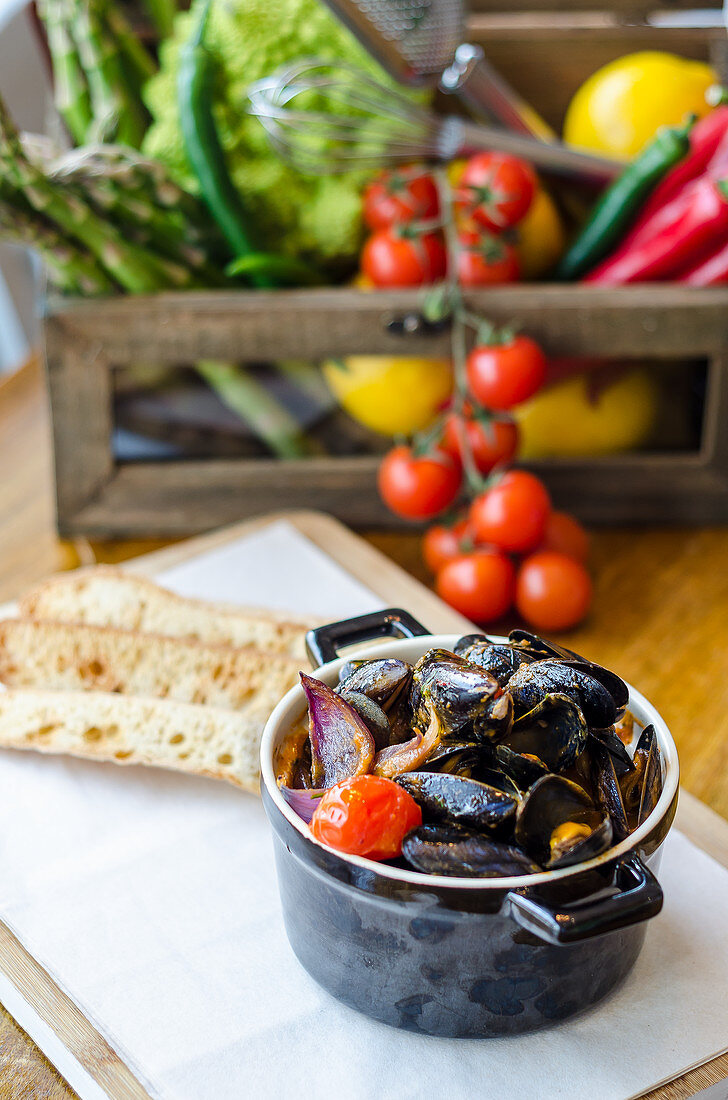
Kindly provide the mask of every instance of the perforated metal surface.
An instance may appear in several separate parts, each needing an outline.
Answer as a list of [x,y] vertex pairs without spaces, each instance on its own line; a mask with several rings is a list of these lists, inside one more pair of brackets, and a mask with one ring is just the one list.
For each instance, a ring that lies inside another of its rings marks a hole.
[[398,79],[415,82],[438,77],[451,62],[457,46],[461,43],[464,13],[462,0],[325,0],[330,7],[383,65]]

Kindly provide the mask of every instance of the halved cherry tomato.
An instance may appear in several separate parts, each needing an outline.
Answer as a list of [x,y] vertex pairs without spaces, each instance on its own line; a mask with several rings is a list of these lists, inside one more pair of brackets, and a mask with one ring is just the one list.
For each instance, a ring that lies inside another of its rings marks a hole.
[[516,281],[520,274],[520,266],[516,249],[513,244],[489,234],[466,231],[459,233],[458,270],[458,279],[463,286],[472,287],[510,283]]
[[479,548],[470,553],[462,554],[448,562],[441,568],[436,577],[436,591],[442,599],[466,617],[480,624],[498,619],[508,611],[514,600],[516,571],[509,557],[495,549]]
[[500,232],[518,223],[526,214],[533,200],[537,186],[536,176],[531,166],[518,158],[504,153],[485,152],[476,154],[469,159],[459,180],[456,195],[457,204],[461,211],[469,215],[480,225],[489,230]]
[[462,475],[461,467],[451,456],[437,449],[423,456],[415,456],[411,448],[401,444],[389,451],[385,456],[379,468],[378,477],[379,492],[385,504],[396,514],[409,519],[429,519],[437,515],[452,504],[459,492]]
[[452,412],[447,416],[439,446],[458,460],[462,461],[462,428],[466,433],[466,441],[470,449],[479,472],[487,475],[498,463],[507,463],[512,459],[517,449],[519,435],[517,425],[512,421],[481,418],[468,407],[464,411],[464,417]]
[[361,256],[362,272],[379,288],[416,286],[436,282],[445,276],[447,265],[446,249],[441,233],[419,233],[406,227],[383,229],[376,232],[365,243]]
[[589,537],[585,529],[573,516],[564,512],[552,511],[548,518],[544,538],[539,549],[553,551],[564,554],[584,564],[588,559],[589,553]]
[[402,841],[406,833],[422,823],[422,811],[413,798],[392,780],[368,774],[344,780],[329,788],[320,800],[311,820],[311,832],[316,839],[339,851],[362,856],[375,860],[393,859],[401,854]]
[[436,183],[430,174],[423,170],[419,172],[413,166],[383,173],[366,187],[363,197],[363,214],[365,223],[370,230],[383,229],[395,224],[403,224],[416,220],[435,219],[439,213],[439,201]]
[[551,507],[548,493],[542,482],[532,474],[522,470],[510,470],[493,486],[475,498],[470,510],[470,523],[478,543],[488,543],[505,551],[519,553],[531,551],[542,541]]
[[552,551],[538,551],[524,560],[518,572],[516,591],[516,605],[520,614],[536,629],[545,632],[566,630],[578,624],[586,615],[592,600],[592,583],[588,573],[582,564],[563,554]]
[[475,346],[468,355],[466,367],[469,390],[476,400],[489,409],[501,411],[508,410],[532,397],[542,385],[545,379],[547,363],[544,353],[535,341],[525,335],[515,335],[505,343],[483,344]]
[[468,520],[464,518],[451,526],[441,525],[434,525],[427,530],[422,541],[422,554],[426,565],[433,574],[437,573],[445,563],[464,552],[464,543],[468,538]]

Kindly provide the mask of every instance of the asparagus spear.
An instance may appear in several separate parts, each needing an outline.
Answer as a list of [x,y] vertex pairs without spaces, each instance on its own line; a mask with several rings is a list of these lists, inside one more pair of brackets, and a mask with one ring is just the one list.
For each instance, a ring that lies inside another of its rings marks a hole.
[[57,0],[38,0],[38,12],[45,26],[48,46],[52,61],[56,107],[64,120],[72,138],[78,145],[85,141],[92,118],[91,102],[86,78],[64,15],[62,3]]
[[146,293],[170,287],[187,287],[198,285],[189,269],[149,253],[125,239],[124,235],[95,213],[88,204],[62,186],[49,180],[38,167],[27,158],[3,102],[0,98],[0,168],[12,185],[23,193],[33,209],[50,220],[65,233],[83,244],[98,260],[107,272],[126,289],[134,293]]
[[171,36],[173,28],[173,20],[177,10],[175,0],[145,0],[145,6],[149,15],[162,38],[166,38]]
[[64,293],[93,296],[113,292],[116,287],[93,257],[61,236],[56,230],[37,215],[19,208],[15,199],[11,202],[0,199],[0,239],[35,249],[41,255],[54,285]]
[[117,140],[138,147],[146,129],[146,121],[143,105],[137,95],[130,95],[126,86],[116,43],[102,17],[102,8],[99,0],[67,0],[66,11],[82,64],[87,75],[94,120],[88,136],[104,140]]
[[106,4],[104,12],[105,19],[110,32],[115,38],[120,52],[122,63],[128,75],[131,90],[138,92],[146,81],[158,70],[153,58],[137,36],[116,3]]

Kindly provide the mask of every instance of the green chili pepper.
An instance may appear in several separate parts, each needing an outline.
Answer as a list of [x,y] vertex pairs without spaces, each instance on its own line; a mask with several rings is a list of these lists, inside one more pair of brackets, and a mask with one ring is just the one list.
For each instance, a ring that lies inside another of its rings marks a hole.
[[[177,88],[181,130],[189,163],[199,183],[203,197],[235,256],[243,256],[255,251],[248,227],[248,216],[239,194],[230,177],[212,109],[212,98],[214,59],[203,44],[212,0],[208,0],[203,6],[197,27],[181,51]],[[275,283],[263,274],[251,276],[251,281],[258,287],[271,287]]]
[[241,276],[251,280],[259,276],[268,276],[278,284],[292,286],[320,286],[325,284],[325,279],[318,271],[303,261],[298,259],[273,253],[251,252],[232,261],[224,270],[229,277]]
[[592,268],[613,249],[622,237],[638,213],[642,205],[657,184],[669,170],[689,152],[689,134],[696,118],[692,116],[681,127],[661,127],[653,139],[624,170],[599,199],[586,223],[562,259],[555,272],[555,278],[566,281],[576,279]]

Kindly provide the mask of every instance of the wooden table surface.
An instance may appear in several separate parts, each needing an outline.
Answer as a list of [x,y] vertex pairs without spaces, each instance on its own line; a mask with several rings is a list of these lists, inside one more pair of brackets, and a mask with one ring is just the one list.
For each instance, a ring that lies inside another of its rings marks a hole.
[[[563,640],[636,683],[661,711],[676,738],[681,760],[683,786],[728,819],[728,529],[634,529],[596,531],[593,541],[595,598],[590,620]],[[0,602],[13,598],[22,588],[54,570],[94,561],[119,561],[161,546],[161,542],[61,543],[54,532],[49,428],[42,373],[36,364],[30,364],[0,385]],[[71,1091],[8,1016],[0,1014],[0,1099],[67,1098]],[[368,540],[421,580],[430,581],[419,559],[418,538],[411,534],[365,532]],[[674,1100],[694,1094],[675,1085]]]

